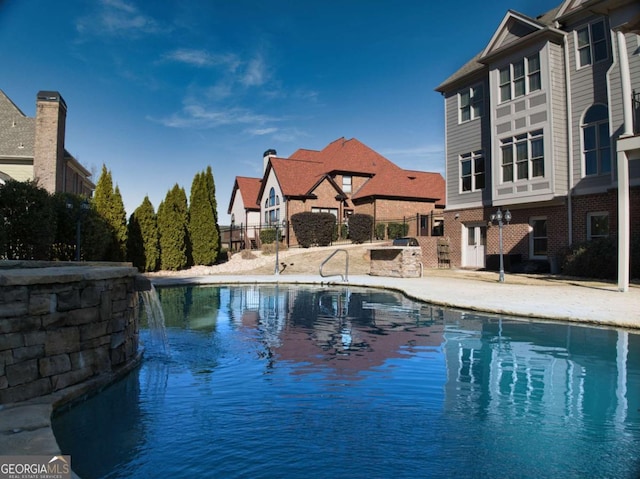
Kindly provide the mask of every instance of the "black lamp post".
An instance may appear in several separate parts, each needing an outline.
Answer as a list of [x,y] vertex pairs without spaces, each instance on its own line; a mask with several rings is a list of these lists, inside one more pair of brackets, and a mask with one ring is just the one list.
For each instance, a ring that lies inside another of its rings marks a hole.
[[[75,257],[75,261],[80,261],[81,255],[81,224],[84,218],[88,212],[90,206],[88,200],[84,199],[79,205],[79,209],[76,213],[76,234]],[[67,200],[66,206],[68,210],[73,210],[75,205],[69,200]]]
[[235,220],[233,216],[232,216],[230,225],[229,242],[229,253],[232,253],[233,249],[233,233],[235,222]]
[[496,213],[491,215],[490,218],[491,222],[497,221],[499,228],[499,257],[500,261],[499,282],[504,282],[505,280],[504,270],[503,247],[503,219],[507,224],[512,220],[512,216],[508,208],[503,214],[501,209],[499,208]]
[[[276,223],[276,235],[275,242],[276,240],[275,251],[275,268],[274,273],[275,275],[279,275],[279,251],[280,233],[279,228],[281,223],[277,222]],[[286,226],[286,220],[282,220],[282,227],[285,228]]]

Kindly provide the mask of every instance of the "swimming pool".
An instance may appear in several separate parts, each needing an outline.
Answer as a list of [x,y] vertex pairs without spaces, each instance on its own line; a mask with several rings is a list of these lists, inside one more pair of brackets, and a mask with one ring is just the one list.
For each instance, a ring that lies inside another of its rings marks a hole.
[[159,288],[165,316],[170,350],[165,354],[145,328],[140,333],[147,350],[141,367],[102,393],[55,417],[53,427],[63,452],[72,456],[73,469],[83,478],[197,477],[459,478],[472,477],[532,478],[549,477],[580,478],[590,477],[635,478],[640,471],[640,336],[625,331],[494,317],[425,305],[388,291],[347,287],[253,286]]

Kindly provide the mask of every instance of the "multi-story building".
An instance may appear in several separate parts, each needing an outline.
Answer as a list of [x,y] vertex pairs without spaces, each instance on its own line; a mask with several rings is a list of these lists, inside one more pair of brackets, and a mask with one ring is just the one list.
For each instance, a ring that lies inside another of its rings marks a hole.
[[639,124],[633,125],[633,117],[638,116],[640,83],[640,4],[635,0],[566,0],[556,8],[536,18],[508,10],[489,42],[481,52],[435,89],[444,96],[446,139],[446,189],[445,234],[451,241],[450,259],[455,266],[482,268],[498,254],[498,227],[492,227],[491,217],[498,209],[511,211],[511,223],[504,227],[504,250],[508,258],[545,261],[556,272],[558,253],[571,244],[609,235],[618,235],[622,283],[628,283],[629,231],[640,237],[640,161],[640,147]]
[[10,179],[19,181],[36,180],[39,185],[51,193],[62,192],[91,196],[95,186],[91,180],[91,173],[74,158],[65,148],[65,137],[67,106],[60,93],[52,91],[41,91],[37,93],[35,118],[26,116],[0,89],[0,185]]

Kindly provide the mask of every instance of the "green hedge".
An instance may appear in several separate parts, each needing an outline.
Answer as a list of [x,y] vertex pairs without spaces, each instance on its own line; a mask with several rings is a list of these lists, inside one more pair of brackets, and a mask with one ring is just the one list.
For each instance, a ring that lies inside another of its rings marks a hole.
[[276,237],[276,229],[274,228],[269,228],[265,229],[260,230],[260,238],[261,244],[271,244],[275,243]]
[[373,218],[371,215],[363,214],[352,214],[349,219],[349,236],[352,242],[356,244],[361,244],[372,239],[373,231]]
[[399,238],[407,236],[409,228],[409,225],[405,223],[388,223],[388,239],[394,239]]
[[303,212],[292,215],[291,222],[294,233],[300,246],[306,248],[314,245],[323,246],[327,246],[331,244],[333,238],[336,225],[336,219],[334,215],[330,213],[322,213]]

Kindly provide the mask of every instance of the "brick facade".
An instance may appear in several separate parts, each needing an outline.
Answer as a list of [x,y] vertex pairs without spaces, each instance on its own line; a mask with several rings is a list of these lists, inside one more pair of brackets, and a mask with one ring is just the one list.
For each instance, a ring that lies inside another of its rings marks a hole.
[[[570,245],[569,230],[569,210],[567,204],[552,206],[510,209],[512,216],[511,224],[503,226],[503,254],[520,254],[524,260],[531,258],[531,218],[546,218],[548,249],[546,260],[554,263],[564,248]],[[485,223],[487,227],[486,240],[486,255],[499,254],[499,229],[496,223],[491,224],[490,217],[498,208],[478,208],[444,212],[445,236],[449,239],[451,247],[451,262],[453,266],[462,267],[462,255],[464,226]],[[587,213],[607,212],[609,217],[609,234],[613,236],[617,231],[617,190],[611,190],[600,194],[573,196],[572,201],[572,244],[587,241]],[[631,206],[631,238],[640,238],[640,187],[630,188]]]

